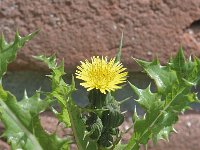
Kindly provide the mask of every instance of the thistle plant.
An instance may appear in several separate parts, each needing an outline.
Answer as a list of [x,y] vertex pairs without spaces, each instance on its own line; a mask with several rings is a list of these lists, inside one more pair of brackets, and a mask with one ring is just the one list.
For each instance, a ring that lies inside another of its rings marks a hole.
[[122,124],[124,120],[124,116],[120,113],[120,106],[113,96],[112,96],[111,92],[113,92],[117,89],[122,88],[118,84],[126,82],[127,73],[120,62],[115,60],[115,58],[109,61],[105,58],[93,57],[91,60],[91,64],[87,59],[85,62],[81,62],[81,66],[78,66],[78,70],[76,72],[77,78],[83,80],[84,82],[80,84],[86,88],[89,92],[88,96],[89,100],[89,105],[85,108],[88,109],[92,112],[86,111],[85,122],[86,127],[85,136],[90,137],[88,138],[97,142],[98,147],[108,147],[113,146],[114,141],[113,136],[118,137],[120,133],[118,127]]
[[[19,101],[16,100],[15,96],[8,91],[5,91],[1,81],[0,88],[0,118],[5,127],[2,137],[4,137],[10,145],[12,150],[20,149],[25,150],[69,150],[71,144],[75,143],[79,150],[103,150],[107,149],[114,150],[139,150],[142,145],[146,145],[150,139],[155,143],[160,139],[168,140],[169,133],[176,131],[173,126],[178,120],[179,113],[189,109],[191,103],[198,102],[197,93],[192,92],[192,88],[197,86],[200,78],[200,60],[195,57],[186,59],[181,48],[176,56],[169,61],[165,66],[162,66],[157,59],[151,62],[142,61],[138,59],[134,59],[143,69],[148,76],[153,79],[156,86],[156,92],[151,92],[151,83],[146,89],[140,89],[132,83],[128,82],[135,95],[139,96],[135,100],[143,109],[145,112],[144,116],[138,116],[136,108],[133,117],[133,125],[125,132],[120,131],[119,127],[124,121],[124,116],[120,109],[121,102],[117,101],[114,94],[118,89],[123,88],[123,85],[127,83],[127,79],[128,73],[120,61],[122,42],[122,38],[120,47],[115,58],[108,59],[107,57],[94,56],[89,60],[82,61],[76,70],[75,77],[82,81],[81,85],[88,90],[88,105],[84,107],[78,106],[73,99],[72,95],[76,90],[74,77],[72,76],[71,84],[66,84],[62,77],[66,74],[64,70],[64,61],[58,64],[55,56],[46,57],[45,55],[35,56],[34,58],[47,64],[52,73],[48,76],[51,81],[51,91],[48,92],[39,90],[32,96],[28,97],[25,90],[23,99]],[[37,31],[22,38],[17,32],[13,43],[7,43],[3,35],[0,38],[0,80],[7,71],[7,65],[15,59],[17,52],[25,43],[33,38],[39,32]],[[73,132],[73,138],[68,137],[60,138],[55,133],[49,134],[42,127],[39,117],[40,113],[51,110],[60,122],[64,123],[66,128],[71,128]],[[131,139],[125,144],[121,143],[122,136],[132,128],[134,129]],[[59,111],[55,106],[55,101],[59,106]],[[40,97],[43,93],[43,99]]]

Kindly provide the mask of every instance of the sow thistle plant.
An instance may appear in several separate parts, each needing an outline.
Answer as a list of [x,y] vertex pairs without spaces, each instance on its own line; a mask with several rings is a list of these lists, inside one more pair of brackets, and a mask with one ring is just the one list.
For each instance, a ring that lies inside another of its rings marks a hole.
[[126,69],[124,68],[123,68],[122,64],[118,62],[115,62],[115,58],[110,60],[109,63],[106,57],[104,60],[104,58],[100,59],[99,57],[92,57],[92,62],[90,63],[87,59],[85,62],[81,62],[81,66],[76,67],[79,69],[76,72],[77,78],[82,80],[86,82],[79,84],[81,85],[88,89],[88,91],[92,90],[93,89],[100,90],[101,93],[106,94],[106,90],[108,92],[114,91],[117,89],[121,88],[118,84],[122,83],[126,81],[127,72],[122,72]]
[[[155,143],[160,139],[168,140],[169,134],[176,130],[172,127],[178,120],[179,113],[189,109],[191,104],[199,101],[197,97],[197,93],[192,92],[191,89],[197,86],[200,78],[200,60],[196,57],[185,59],[182,48],[173,59],[172,57],[165,66],[160,65],[159,60],[148,62],[137,59],[134,59],[143,69],[146,74],[153,80],[157,88],[155,92],[151,92],[151,85],[144,89],[140,89],[132,83],[128,82],[133,92],[138,97],[135,100],[143,109],[145,113],[143,116],[138,116],[136,108],[132,117],[133,125],[125,132],[120,131],[119,127],[124,121],[124,115],[120,110],[120,106],[123,101],[116,101],[114,94],[118,89],[123,88],[123,84],[126,84],[128,75],[127,71],[120,62],[121,51],[122,43],[115,58],[111,58],[95,56],[88,60],[82,61],[76,70],[75,77],[83,82],[79,83],[88,90],[88,105],[84,107],[77,106],[71,95],[76,91],[74,77],[72,76],[71,84],[66,84],[62,77],[65,75],[64,66],[64,62],[57,64],[55,55],[48,57],[42,55],[34,57],[48,65],[52,73],[48,76],[51,81],[51,91],[47,92],[39,90],[31,97],[27,96],[26,91],[22,100],[17,101],[14,95],[4,89],[1,81],[0,88],[0,117],[1,121],[4,125],[5,129],[1,136],[5,138],[10,145],[12,150],[22,149],[23,150],[69,150],[71,144],[75,143],[79,150],[103,150],[107,149],[114,150],[139,150],[142,145],[146,145],[150,139]],[[33,38],[39,32],[37,31],[26,36],[22,37],[17,32],[13,42],[7,43],[3,35],[0,38],[0,76],[1,80],[7,69],[7,65],[15,59],[17,51],[24,46],[25,43]],[[49,134],[42,128],[39,117],[40,113],[51,110],[60,122],[64,123],[66,128],[71,128],[73,132],[73,138],[67,136],[64,138],[59,138],[55,133]],[[121,143],[122,136],[132,128],[134,129],[131,139],[126,144]],[[60,110],[56,109],[55,103],[58,103]],[[43,99],[40,97],[43,93]]]
[[86,129],[85,134],[92,140],[96,141],[99,147],[109,147],[113,145],[113,135],[118,137],[119,133],[118,125],[119,126],[124,122],[124,117],[120,111],[120,107],[118,103],[111,94],[110,92],[115,90],[121,88],[118,84],[122,83],[126,81],[127,73],[119,61],[115,62],[115,59],[107,60],[107,58],[92,57],[91,64],[87,59],[85,62],[81,62],[81,66],[78,66],[78,70],[76,72],[77,77],[85,82],[80,84],[85,87],[89,91],[90,91],[88,96],[89,100],[89,104],[87,108],[93,111],[88,113],[85,117],[85,121]]

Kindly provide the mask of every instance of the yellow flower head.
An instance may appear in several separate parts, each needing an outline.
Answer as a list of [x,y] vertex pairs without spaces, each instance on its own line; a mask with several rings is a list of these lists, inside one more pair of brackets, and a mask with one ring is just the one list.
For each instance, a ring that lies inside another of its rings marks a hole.
[[76,71],[76,77],[84,81],[84,82],[80,84],[85,87],[89,91],[93,89],[99,89],[101,92],[102,93],[106,94],[106,91],[110,92],[115,90],[121,88],[121,87],[117,85],[124,82],[126,82],[127,75],[128,73],[124,71],[126,69],[124,68],[123,68],[122,64],[118,62],[115,62],[115,59],[111,59],[109,62],[105,56],[105,60],[102,56],[101,60],[98,55],[97,57],[92,57],[91,59],[91,63],[87,60],[84,61],[86,62],[81,62],[81,65],[76,68],[78,68]]

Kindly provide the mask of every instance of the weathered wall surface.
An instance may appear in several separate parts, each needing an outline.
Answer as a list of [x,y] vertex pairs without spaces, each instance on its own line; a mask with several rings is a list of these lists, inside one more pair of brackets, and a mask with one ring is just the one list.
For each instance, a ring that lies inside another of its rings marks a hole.
[[8,40],[12,39],[17,27],[22,35],[27,34],[39,28],[41,29],[39,35],[26,45],[20,52],[16,61],[10,67],[10,69],[29,69],[44,68],[33,59],[30,55],[35,55],[44,54],[48,55],[55,53],[60,59],[65,58],[66,69],[73,71],[75,67],[80,61],[95,55],[105,55],[113,57],[118,47],[122,30],[124,32],[123,61],[128,68],[132,71],[137,70],[130,56],[149,60],[158,55],[163,63],[170,57],[170,55],[175,53],[182,44],[188,54],[195,54],[200,57],[200,20],[200,0],[100,0],[32,0],[0,0],[0,32],[4,33]]

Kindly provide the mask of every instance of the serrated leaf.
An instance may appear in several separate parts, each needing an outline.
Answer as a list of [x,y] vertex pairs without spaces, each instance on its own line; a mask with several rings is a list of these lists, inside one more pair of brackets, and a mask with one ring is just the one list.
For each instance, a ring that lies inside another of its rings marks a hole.
[[38,60],[42,61],[47,64],[50,69],[55,69],[57,66],[56,58],[55,55],[53,55],[49,57],[43,56],[45,55],[42,55],[38,56],[34,56],[32,57]]
[[65,76],[64,67],[64,62],[63,62],[59,65],[57,65],[55,56],[53,56],[47,57],[42,55],[35,57],[35,58],[44,62],[45,62],[52,71],[51,75],[48,76],[51,78],[52,86],[52,90],[50,94],[48,94],[46,100],[51,100],[55,97],[60,106],[61,110],[61,112],[57,112],[54,108],[53,110],[60,122],[64,122],[66,126],[67,127],[71,127],[73,131],[73,135],[74,135],[77,146],[80,150],[96,150],[97,148],[96,144],[88,139],[88,137],[84,137],[85,129],[86,131],[85,126],[81,118],[81,108],[78,107],[73,101],[71,95],[76,89],[75,88],[75,83],[74,78],[72,75],[72,80],[70,85],[66,84],[64,80],[62,78],[64,74]]
[[154,60],[153,62],[148,62],[136,59],[135,60],[144,70],[149,76],[151,78],[154,80],[157,87],[158,92],[163,93],[165,93],[169,91],[171,86],[172,86],[178,82],[176,74],[177,73],[169,68],[170,67],[165,66],[161,66],[158,60]]
[[11,62],[16,58],[17,51],[24,46],[25,43],[33,38],[39,31],[40,30],[36,31],[24,37],[21,37],[17,31],[15,37],[14,42],[8,43],[5,41],[3,33],[0,37],[0,80],[4,74],[5,73],[7,69],[7,65]]
[[147,111],[155,108],[156,107],[160,107],[164,104],[161,100],[161,96],[156,93],[152,93],[150,90],[150,85],[145,89],[139,89],[133,85],[134,84],[129,83],[132,89],[136,93],[139,98],[139,99],[136,100],[140,105],[141,106]]
[[179,82],[183,83],[181,84],[187,83],[185,84],[195,85],[197,84],[197,80],[199,80],[200,76],[200,62],[198,58],[196,57],[194,58],[194,62],[191,57],[191,55],[187,61],[183,53],[183,49],[180,49],[178,53],[175,58],[170,61],[169,64],[170,68],[176,71]]
[[26,93],[26,90],[24,93],[24,96],[22,100],[18,102],[18,105],[25,110],[29,110],[29,112],[33,115],[38,115],[39,113],[44,111],[49,105],[49,103],[45,101],[43,101],[40,97],[40,91],[37,91],[32,97],[28,97]]
[[[52,88],[51,95],[50,93],[47,97],[48,99],[52,99],[56,98],[60,106],[61,110],[61,112],[56,112],[56,115],[60,121],[65,123],[66,127],[70,127],[71,125],[69,116],[68,112],[66,108],[67,107],[67,103],[68,97],[71,92],[75,90],[74,88],[73,90],[69,84],[68,86],[62,78],[64,74],[65,76],[64,67],[64,62],[63,62],[59,65],[57,65],[56,58],[54,55],[49,57],[47,57],[42,55],[40,56],[35,56],[33,57],[41,61],[42,61],[48,65],[48,66],[52,71],[51,75],[49,75],[52,84],[51,87]],[[54,111],[55,113],[55,110]]]
[[169,135],[173,130],[174,129],[170,126],[171,127],[165,127],[158,133],[154,132],[157,134],[152,134],[152,139],[154,144],[156,144],[158,140],[162,139],[168,141],[169,141]]
[[136,107],[135,105],[134,113],[132,117],[132,122],[134,123],[141,118],[138,116]]
[[62,140],[59,138],[54,134],[47,134],[42,127],[40,123],[39,114],[41,112],[45,110],[49,105],[47,102],[43,101],[40,99],[40,95],[37,93],[33,96],[31,98],[25,97],[22,101],[18,102],[17,102],[15,97],[10,93],[3,90],[2,86],[0,86],[0,117],[5,127],[5,132],[4,130],[3,136],[7,138],[11,146],[11,149],[16,150],[16,149],[29,150],[43,150],[47,149],[52,150],[62,149],[62,148],[67,141],[66,140]]
[[169,133],[173,131],[173,126],[178,120],[178,114],[184,111],[189,108],[191,104],[195,102],[199,102],[196,93],[191,92],[192,85],[196,85],[199,80],[199,74],[200,70],[199,61],[196,57],[193,62],[191,58],[187,60],[183,54],[182,50],[180,50],[175,58],[170,60],[169,64],[166,66],[161,66],[157,60],[150,62],[142,61],[137,59],[138,64],[143,67],[145,72],[154,80],[157,86],[157,90],[155,93],[151,93],[150,86],[145,89],[140,89],[129,83],[134,92],[138,95],[138,99],[136,101],[144,110],[146,112],[143,118],[137,118],[134,123],[134,133],[128,144],[125,149],[129,149],[138,150],[141,144],[146,145],[148,140],[152,139],[156,143],[160,139],[168,139]]
[[175,58],[170,60],[170,64],[173,69],[176,70],[177,75],[180,76],[178,75],[183,75],[185,69],[184,64],[185,66],[186,59],[183,53],[182,47],[178,52]]

